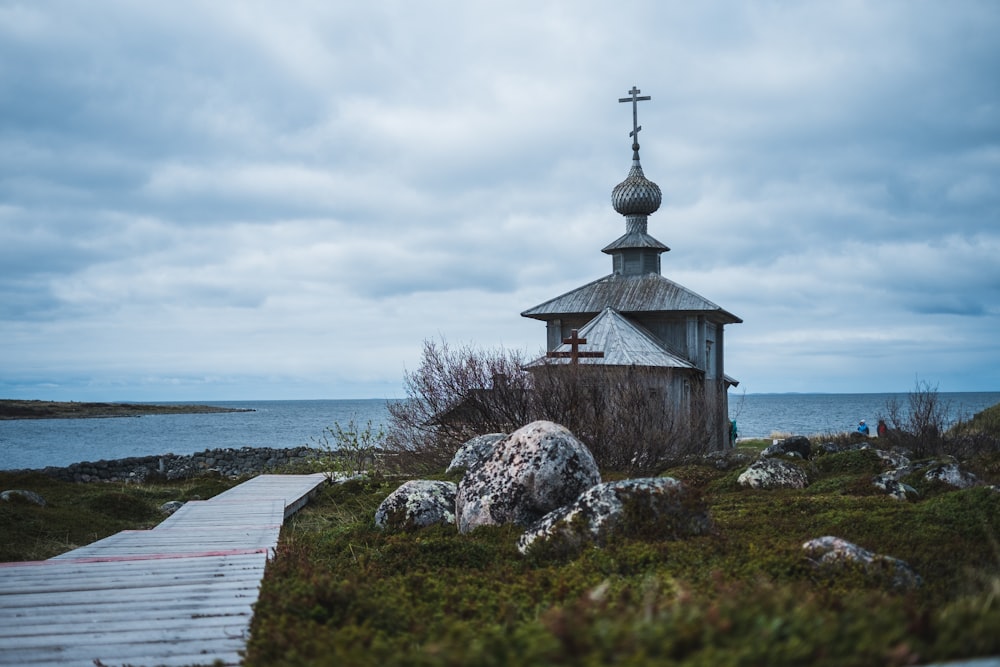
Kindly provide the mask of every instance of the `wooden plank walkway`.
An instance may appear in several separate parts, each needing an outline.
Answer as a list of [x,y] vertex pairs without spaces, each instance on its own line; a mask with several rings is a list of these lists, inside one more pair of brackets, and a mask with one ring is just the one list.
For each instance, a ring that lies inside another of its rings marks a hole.
[[323,473],[311,475],[260,475],[207,501],[190,501],[152,530],[125,531],[45,561],[0,564],[0,665],[34,666],[99,665],[169,666],[222,664],[238,665],[248,636],[252,610],[268,558],[273,555],[282,522],[302,506],[327,477]]

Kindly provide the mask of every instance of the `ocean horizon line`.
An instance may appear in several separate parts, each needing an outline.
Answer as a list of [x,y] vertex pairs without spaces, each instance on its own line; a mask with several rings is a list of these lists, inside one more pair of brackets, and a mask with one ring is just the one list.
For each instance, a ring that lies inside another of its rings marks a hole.
[[[168,398],[154,399],[144,398],[140,399],[118,398],[84,398],[62,399],[15,396],[0,396],[0,400],[45,401],[64,403],[128,403],[140,405],[165,404],[183,405],[190,404],[208,405],[216,403],[265,402],[356,401],[378,401],[395,402],[408,400],[409,397],[379,397],[375,396],[357,397],[264,398],[260,397],[250,398],[246,397],[238,398],[223,397],[215,398]],[[770,391],[748,392],[730,390],[727,395],[731,398],[746,396],[865,396],[888,395],[908,395],[924,391],[922,390],[911,389],[896,391]],[[1000,389],[966,390],[944,390],[929,388],[930,392],[945,395],[989,394],[1000,393]]]

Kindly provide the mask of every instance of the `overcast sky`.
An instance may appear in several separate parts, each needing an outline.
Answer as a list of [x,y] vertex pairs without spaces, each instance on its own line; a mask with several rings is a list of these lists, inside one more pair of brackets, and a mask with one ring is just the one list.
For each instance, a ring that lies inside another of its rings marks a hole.
[[612,271],[602,247],[624,233],[624,219],[611,208],[610,192],[630,168],[631,106],[617,103],[634,84],[653,99],[638,106],[643,170],[663,190],[663,205],[649,220],[649,232],[673,250],[663,256],[663,273],[745,320],[727,328],[726,370],[746,393],[911,391],[919,380],[949,392],[1000,389],[1000,2],[913,2],[482,2],[24,1],[0,0],[0,397],[82,400],[190,400],[396,397],[427,339],[540,353],[545,343],[544,324],[518,313]]

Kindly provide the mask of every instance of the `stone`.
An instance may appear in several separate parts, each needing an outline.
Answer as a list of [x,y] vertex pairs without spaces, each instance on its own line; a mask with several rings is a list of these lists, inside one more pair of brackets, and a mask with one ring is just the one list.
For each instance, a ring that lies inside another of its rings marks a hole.
[[505,438],[507,434],[499,433],[492,433],[474,437],[462,445],[455,454],[446,471],[449,474],[472,468],[491,454],[496,444]]
[[11,502],[20,500],[43,507],[47,505],[46,500],[38,493],[28,490],[12,489],[14,490],[6,490],[0,493],[0,500],[7,502]]
[[976,485],[978,481],[977,477],[971,473],[960,469],[957,463],[945,463],[934,466],[925,472],[924,476],[927,481],[937,481],[959,489],[969,488]]
[[718,470],[731,470],[748,465],[754,461],[758,455],[754,451],[745,449],[735,448],[719,450],[706,453],[702,455],[694,455],[685,458],[685,463],[690,464],[699,464],[708,465]]
[[175,501],[177,500],[164,503],[159,507],[160,512],[164,514],[168,515],[172,514],[182,507],[185,503],[182,501]]
[[467,471],[459,483],[456,504],[457,521],[460,532],[466,533],[479,526],[511,523],[528,526],[552,511],[575,500],[584,491],[600,482],[600,474],[592,453],[566,427],[547,421],[536,421],[522,427],[496,444],[491,454],[478,465]]
[[576,501],[551,512],[530,527],[519,539],[518,550],[524,554],[534,545],[543,543],[556,545],[561,549],[576,549],[588,543],[603,545],[616,538],[629,537],[656,539],[675,539],[708,533],[713,526],[704,505],[682,482],[672,478],[639,478],[599,484],[582,493]]
[[805,488],[808,484],[808,476],[802,468],[782,459],[772,458],[763,458],[751,464],[738,478],[737,482],[742,486],[760,489],[791,488]]
[[795,456],[805,459],[809,459],[811,455],[811,445],[807,437],[801,436],[794,436],[779,441],[773,444],[762,451],[760,456],[766,458],[780,456]]
[[382,529],[397,530],[410,530],[438,524],[455,524],[455,505],[457,485],[452,482],[425,480],[412,480],[404,483],[384,500],[375,513],[375,525]]
[[888,469],[901,471],[900,476],[909,474],[910,459],[898,452],[879,449],[875,449],[874,451]]
[[904,561],[888,556],[876,554],[846,540],[832,536],[826,536],[807,541],[803,546],[806,556],[818,567],[837,569],[847,569],[859,566],[863,572],[874,578],[886,577],[893,588],[902,589],[911,589],[919,587],[923,580]]
[[865,442],[838,443],[829,441],[818,445],[818,448],[825,453],[832,454],[861,449],[871,447]]
[[885,492],[892,497],[896,499],[906,501],[910,496],[915,497],[919,495],[916,489],[908,485],[903,483],[890,472],[877,475],[873,478],[873,483],[875,487]]

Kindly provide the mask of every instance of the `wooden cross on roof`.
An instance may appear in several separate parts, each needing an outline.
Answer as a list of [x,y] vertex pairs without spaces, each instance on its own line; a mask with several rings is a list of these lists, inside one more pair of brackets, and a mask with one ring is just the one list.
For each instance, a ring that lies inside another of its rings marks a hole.
[[633,140],[634,145],[638,143],[638,133],[642,128],[638,125],[637,118],[637,101],[649,101],[651,96],[639,96],[640,90],[634,85],[629,93],[632,97],[619,98],[619,103],[631,102],[633,113],[633,130],[629,135]]
[[562,339],[563,344],[567,344],[571,346],[570,352],[562,352],[552,351],[547,353],[547,357],[556,358],[569,358],[571,364],[578,364],[578,358],[599,358],[604,357],[604,351],[580,351],[579,346],[587,343],[587,339],[578,337],[578,329],[572,329],[570,337]]

